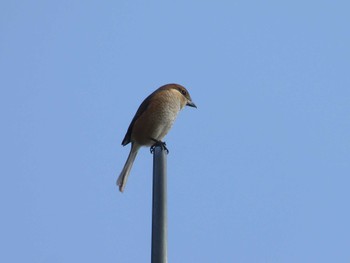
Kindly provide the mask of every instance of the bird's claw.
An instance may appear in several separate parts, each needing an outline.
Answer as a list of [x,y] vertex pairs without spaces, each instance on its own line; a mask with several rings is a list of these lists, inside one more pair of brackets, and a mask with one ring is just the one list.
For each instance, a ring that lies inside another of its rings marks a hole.
[[152,140],[156,143],[154,144],[150,147],[150,151],[152,155],[154,152],[155,147],[159,146],[164,150],[165,150],[168,155],[169,151],[167,147],[166,148],[166,143],[152,138]]

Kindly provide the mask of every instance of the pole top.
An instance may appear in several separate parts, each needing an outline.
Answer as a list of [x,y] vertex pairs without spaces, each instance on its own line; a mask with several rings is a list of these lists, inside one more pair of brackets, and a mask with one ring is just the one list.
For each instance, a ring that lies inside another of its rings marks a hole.
[[161,148],[160,149],[162,152],[163,150],[167,153],[165,154],[169,154],[169,151],[167,147],[166,148],[166,143],[161,141],[154,140],[155,142],[155,144],[151,146],[150,150],[151,154],[154,154],[155,153],[155,149],[157,148]]

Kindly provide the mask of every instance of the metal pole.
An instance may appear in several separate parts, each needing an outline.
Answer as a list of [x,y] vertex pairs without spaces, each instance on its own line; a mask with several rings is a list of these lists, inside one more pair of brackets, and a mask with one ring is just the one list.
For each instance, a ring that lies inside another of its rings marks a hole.
[[166,172],[167,168],[167,149],[160,145],[154,146],[153,157],[153,189],[152,212],[152,238],[151,259],[151,263],[167,263],[167,176]]

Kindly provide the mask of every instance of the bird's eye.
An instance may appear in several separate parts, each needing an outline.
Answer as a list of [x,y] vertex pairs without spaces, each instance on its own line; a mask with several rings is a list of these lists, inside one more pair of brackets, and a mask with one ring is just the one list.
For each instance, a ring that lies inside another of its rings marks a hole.
[[185,90],[181,90],[181,93],[184,95],[186,95],[186,91]]

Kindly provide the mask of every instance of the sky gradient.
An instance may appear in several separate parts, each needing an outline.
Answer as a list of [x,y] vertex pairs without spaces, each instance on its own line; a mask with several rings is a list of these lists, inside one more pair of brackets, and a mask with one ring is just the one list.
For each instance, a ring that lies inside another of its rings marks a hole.
[[350,66],[349,1],[175,1],[123,1],[4,1],[0,4],[1,140],[1,177],[0,262],[67,263],[72,262],[150,262],[151,228],[152,156],[145,147],[137,157],[124,193],[119,193],[115,183],[129,152],[129,146],[122,147],[121,142],[132,118],[143,99],[160,86],[167,83],[179,83],[188,89],[198,109],[184,108],[165,140],[170,151],[168,158],[168,172],[169,262],[193,263],[232,262],[284,262],[350,262],[350,191]]

